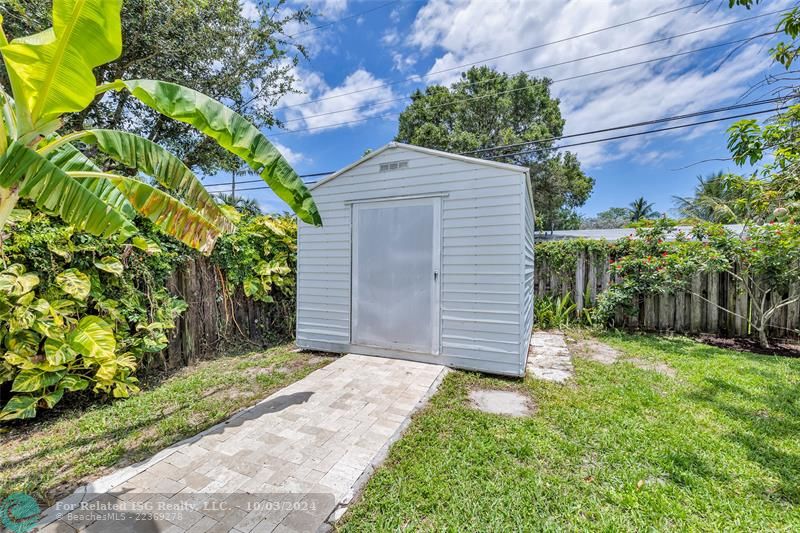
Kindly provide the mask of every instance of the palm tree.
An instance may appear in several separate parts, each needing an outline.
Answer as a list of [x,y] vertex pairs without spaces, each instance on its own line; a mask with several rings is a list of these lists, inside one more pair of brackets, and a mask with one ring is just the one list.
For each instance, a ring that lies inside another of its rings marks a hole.
[[230,206],[243,213],[255,216],[262,215],[263,213],[258,202],[254,199],[240,196],[236,196],[232,194],[220,194],[216,197],[224,204]]
[[[165,116],[191,125],[248,164],[305,222],[321,225],[320,215],[305,185],[287,162],[261,132],[240,115],[210,97],[179,85],[155,80],[109,80],[98,85],[92,69],[120,56],[122,49],[120,0],[53,0],[53,27],[41,33],[8,41],[0,23],[0,48],[11,92],[0,86],[0,231],[4,226],[20,198],[27,198],[45,212],[56,214],[73,226],[93,234],[125,240],[138,231],[131,221],[137,213],[151,220],[160,230],[208,254],[220,233],[234,229],[232,223],[190,169],[174,155],[146,138],[122,131],[95,129],[59,134],[63,114],[81,111],[106,91],[127,91],[135,98]],[[104,171],[78,149],[77,142],[94,147],[117,162],[148,177],[150,181]]]
[[691,197],[684,197],[674,196],[676,207],[684,216],[696,218],[706,221],[727,224],[739,222],[741,214],[737,208],[739,194],[735,191],[727,177],[723,172],[718,172],[705,177],[701,176],[697,177],[698,182]]
[[653,217],[657,214],[653,208],[654,204],[646,201],[644,197],[639,197],[639,198],[630,203],[629,206],[630,217],[631,221],[636,222]]

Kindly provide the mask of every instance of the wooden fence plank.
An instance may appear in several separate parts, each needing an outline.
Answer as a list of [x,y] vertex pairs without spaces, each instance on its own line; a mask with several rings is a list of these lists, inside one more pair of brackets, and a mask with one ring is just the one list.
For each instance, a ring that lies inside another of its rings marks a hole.
[[691,283],[691,295],[690,330],[692,333],[696,333],[700,331],[702,327],[702,300],[699,295],[700,295],[702,288],[702,281],[701,274],[697,273],[693,276]]
[[577,315],[581,317],[584,306],[584,298],[585,290],[584,286],[585,282],[586,252],[582,251],[578,253],[576,260],[574,294],[574,299]]
[[[630,312],[623,312],[622,308],[615,310],[614,325],[634,328],[658,329],[666,331],[701,333],[711,333],[719,335],[749,336],[747,320],[750,305],[749,298],[740,281],[724,273],[708,274],[698,273],[693,276],[689,288],[684,292],[656,297],[634,298]],[[601,258],[586,250],[576,255],[574,271],[558,272],[550,268],[544,260],[538,261],[535,276],[538,297],[571,295],[579,310],[596,303],[597,296],[621,280],[606,256]],[[800,301],[775,314],[770,323],[770,335],[774,337],[800,337]],[[735,311],[739,316],[735,316],[720,309],[714,303]],[[800,295],[800,280],[790,290]],[[184,280],[185,291],[189,291],[193,280]]]
[[588,278],[587,282],[589,291],[589,302],[587,302],[587,306],[594,307],[596,302],[598,279],[597,278],[597,258],[593,252],[588,252]]

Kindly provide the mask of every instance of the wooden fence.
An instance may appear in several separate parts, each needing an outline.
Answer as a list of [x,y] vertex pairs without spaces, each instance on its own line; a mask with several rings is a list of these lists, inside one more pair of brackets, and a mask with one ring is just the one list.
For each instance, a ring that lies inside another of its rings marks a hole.
[[192,361],[217,355],[226,344],[247,343],[257,347],[279,338],[288,338],[294,334],[294,299],[277,295],[275,303],[265,304],[246,297],[240,288],[235,290],[228,286],[221,270],[207,258],[192,258],[173,273],[167,284],[167,289],[187,302],[189,308],[176,320],[176,328],[172,333],[169,346],[164,352],[164,363],[172,368],[184,365]]
[[[659,331],[669,331],[685,333],[709,333],[722,336],[741,337],[750,335],[747,321],[724,311],[719,306],[735,310],[736,314],[745,317],[749,316],[750,302],[745,290],[739,290],[739,282],[726,273],[698,273],[693,278],[690,291],[671,294],[645,296],[637,302],[632,302],[634,309],[638,308],[638,312],[623,313],[621,309],[616,312],[615,324],[622,327]],[[540,296],[571,296],[579,314],[586,308],[593,306],[599,294],[608,288],[614,279],[607,255],[589,251],[581,251],[576,255],[574,268],[559,271],[549,267],[546,260],[537,259],[535,273],[535,295]],[[769,337],[800,337],[800,301],[777,311],[770,321]],[[800,291],[800,281],[793,291]]]

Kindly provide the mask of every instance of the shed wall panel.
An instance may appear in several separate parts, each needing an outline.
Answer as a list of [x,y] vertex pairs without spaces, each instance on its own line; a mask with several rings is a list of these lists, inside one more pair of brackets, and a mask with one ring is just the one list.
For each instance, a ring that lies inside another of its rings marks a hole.
[[[524,299],[520,294],[523,240],[521,219],[528,214],[520,197],[527,180],[524,173],[510,169],[498,168],[422,153],[394,146],[312,190],[323,221],[321,229],[300,222],[298,233],[297,342],[302,347],[357,352],[350,344],[350,322],[341,318],[351,316],[350,274],[352,253],[350,220],[353,202],[395,197],[440,195],[442,199],[442,259],[440,283],[441,313],[441,353],[429,360],[490,372],[520,375],[520,339],[524,336]],[[408,168],[380,173],[380,163],[408,161]],[[336,311],[329,321],[320,320],[327,307]]]

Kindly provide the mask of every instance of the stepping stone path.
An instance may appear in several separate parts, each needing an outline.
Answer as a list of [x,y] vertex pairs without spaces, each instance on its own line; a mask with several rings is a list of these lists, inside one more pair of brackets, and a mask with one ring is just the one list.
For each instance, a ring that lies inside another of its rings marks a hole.
[[289,532],[324,530],[337,520],[410,421],[410,416],[434,393],[447,370],[442,366],[406,361],[349,354],[316,371],[218,425],[162,451],[149,460],[121,470],[88,484],[46,511],[38,526],[40,531],[71,533],[81,529],[90,532],[158,531],[171,533],[231,531],[240,533],[282,531]]
[[558,331],[535,331],[531,340],[527,365],[527,372],[531,375],[544,380],[560,383],[567,381],[574,373],[569,350],[566,343],[564,334]]

